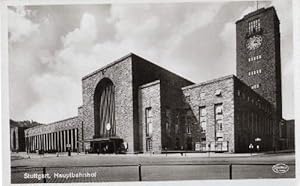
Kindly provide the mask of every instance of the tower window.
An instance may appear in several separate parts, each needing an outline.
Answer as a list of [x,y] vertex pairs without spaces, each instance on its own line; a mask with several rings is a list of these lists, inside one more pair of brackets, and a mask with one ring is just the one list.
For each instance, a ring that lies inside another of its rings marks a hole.
[[256,55],[258,56],[250,57],[248,58],[248,62],[257,61],[261,59],[263,57],[260,55]]
[[256,19],[251,21],[248,23],[248,28],[249,34],[252,34],[260,31],[261,29],[260,23],[260,19]]
[[263,70],[260,69],[256,70],[248,72],[249,77],[250,76],[253,75],[260,74],[263,72],[261,71]]

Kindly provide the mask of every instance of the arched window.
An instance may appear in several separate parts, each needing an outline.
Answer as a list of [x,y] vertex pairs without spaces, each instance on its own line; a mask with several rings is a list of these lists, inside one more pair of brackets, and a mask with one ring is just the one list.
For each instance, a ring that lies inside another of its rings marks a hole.
[[111,80],[107,78],[105,78],[100,81],[96,87],[94,95],[94,114],[95,130],[95,134],[94,138],[98,138],[105,137],[115,136],[116,129],[114,128],[116,127],[115,122],[115,103],[114,86]]

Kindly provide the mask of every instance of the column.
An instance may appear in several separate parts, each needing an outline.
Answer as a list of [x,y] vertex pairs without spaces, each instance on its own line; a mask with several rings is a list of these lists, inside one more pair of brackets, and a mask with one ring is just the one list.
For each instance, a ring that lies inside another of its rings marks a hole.
[[50,133],[47,133],[47,140],[48,152],[50,149]]
[[36,139],[36,149],[40,148],[39,147],[39,136],[37,134]]
[[67,137],[67,132],[68,131],[64,130],[64,151],[66,151]]
[[33,136],[33,147],[34,149],[33,150],[37,149],[36,148],[36,136]]
[[59,151],[60,150],[59,145],[60,145],[59,142],[59,131],[57,131],[56,134],[56,143],[57,151]]
[[40,135],[38,135],[37,138],[37,148],[39,151],[40,147]]
[[33,137],[31,135],[30,140],[30,151],[34,150],[33,149]]
[[56,150],[58,150],[57,143],[57,132],[53,133],[53,142],[55,143],[53,143],[55,151]]
[[41,149],[45,150],[43,149],[45,149],[44,138],[44,134],[41,134]]
[[70,144],[69,139],[69,130],[66,130],[67,136],[66,134],[67,141],[66,139],[66,144]]
[[48,149],[47,148],[47,134],[44,134],[44,145],[45,143],[44,150]]
[[29,140],[29,151],[32,151],[32,137],[30,135]]
[[77,134],[78,136],[77,132],[77,128],[75,128],[74,133],[75,139],[74,144],[75,142],[75,146],[78,152],[78,145],[79,147],[77,140]]
[[43,135],[45,136],[45,151],[48,151],[48,134]]
[[74,141],[72,140],[74,140],[73,136],[74,138],[73,133],[73,129],[70,130],[71,142],[70,141],[71,145],[71,150],[74,151]]
[[50,133],[49,136],[50,145],[49,143],[50,147],[50,149],[53,150],[53,136],[52,138],[53,134],[54,133]]
[[63,149],[63,134],[62,133],[63,131],[58,132],[60,133],[60,137],[59,141],[60,145],[60,150],[62,153]]

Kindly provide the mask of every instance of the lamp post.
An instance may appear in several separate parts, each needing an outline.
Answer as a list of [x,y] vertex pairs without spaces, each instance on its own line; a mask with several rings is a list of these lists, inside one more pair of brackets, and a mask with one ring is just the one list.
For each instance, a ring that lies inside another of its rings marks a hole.
[[257,137],[256,139],[255,137],[256,147],[257,152],[261,151],[260,150],[260,142],[262,141],[261,138]]

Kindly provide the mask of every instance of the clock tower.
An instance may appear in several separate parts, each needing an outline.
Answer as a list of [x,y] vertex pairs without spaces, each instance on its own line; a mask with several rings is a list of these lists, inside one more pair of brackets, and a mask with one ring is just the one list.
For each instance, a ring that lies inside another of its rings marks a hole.
[[278,122],[282,117],[282,103],[281,80],[280,38],[279,20],[274,7],[270,7],[268,8],[262,8],[248,14],[236,22],[236,53],[237,65],[236,67],[237,77],[244,82],[255,91],[271,103],[274,107],[276,114],[275,118]]

